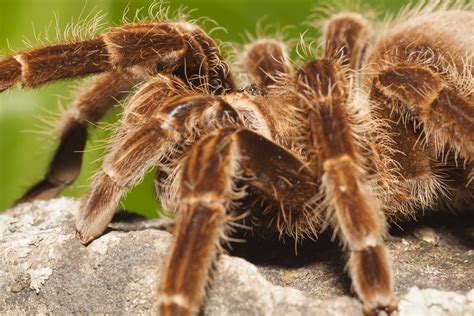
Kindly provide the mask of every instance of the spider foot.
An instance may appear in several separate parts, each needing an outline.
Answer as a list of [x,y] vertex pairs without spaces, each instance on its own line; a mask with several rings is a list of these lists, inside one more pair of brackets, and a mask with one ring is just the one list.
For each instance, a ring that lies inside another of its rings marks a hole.
[[189,310],[186,307],[180,306],[177,304],[171,303],[173,304],[165,304],[161,306],[160,307],[160,314],[163,316],[188,316],[195,315],[196,313]]
[[394,298],[391,298],[389,304],[385,306],[381,306],[381,305],[375,307],[371,307],[365,304],[364,304],[363,308],[363,312],[365,316],[376,316],[389,315],[393,315],[396,310],[397,312],[398,306],[398,301],[396,297],[392,297]]
[[78,240],[84,245],[87,245],[93,241],[96,237],[92,236],[85,235],[83,234],[78,230],[76,230],[75,237]]

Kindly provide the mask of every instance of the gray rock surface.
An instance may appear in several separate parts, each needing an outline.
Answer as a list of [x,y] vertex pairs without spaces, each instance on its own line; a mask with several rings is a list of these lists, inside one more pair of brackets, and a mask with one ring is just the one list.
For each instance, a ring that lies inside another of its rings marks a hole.
[[[171,240],[170,234],[162,228],[168,226],[159,220],[145,221],[132,216],[124,216],[110,225],[112,229],[86,247],[75,240],[73,220],[79,204],[73,199],[63,198],[21,205],[0,215],[0,315],[37,314],[92,314],[150,314],[156,312],[157,287],[162,259]],[[222,254],[217,263],[204,311],[208,315],[361,315],[361,305],[350,291],[350,282],[344,272],[345,258],[343,253],[323,237],[319,243],[306,243],[298,247],[298,256],[294,254],[294,244],[288,241],[282,246],[270,240],[252,240],[234,248],[233,252],[252,261],[255,265],[242,258]],[[474,273],[473,220],[463,218],[459,221],[443,220],[441,224],[428,222],[405,225],[404,232],[399,231],[387,242],[392,256],[396,285],[395,290],[400,298],[399,315],[474,315]]]

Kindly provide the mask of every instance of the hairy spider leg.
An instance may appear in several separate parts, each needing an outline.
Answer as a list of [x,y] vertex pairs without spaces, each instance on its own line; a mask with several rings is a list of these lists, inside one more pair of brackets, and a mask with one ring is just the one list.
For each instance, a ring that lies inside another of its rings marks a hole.
[[127,71],[111,71],[100,75],[88,83],[74,100],[72,106],[63,119],[60,142],[58,146],[44,178],[30,188],[15,204],[41,199],[48,199],[53,198],[59,194],[65,188],[73,183],[80,173],[84,149],[86,144],[87,136],[87,129],[91,123],[95,124],[106,114],[111,107],[126,96],[133,87],[141,80]]
[[407,206],[399,205],[403,212],[413,217],[417,208],[425,209],[434,207],[442,201],[455,208],[472,200],[474,189],[474,90],[474,56],[472,52],[472,40],[469,32],[460,32],[461,27],[474,28],[474,13],[466,11],[450,11],[421,14],[407,22],[403,22],[374,44],[374,48],[368,59],[368,73],[365,84],[370,88],[369,96],[371,101],[380,105],[379,110],[387,120],[392,137],[398,145],[399,152],[393,154],[399,168],[399,191],[394,195],[394,199],[406,202]]
[[34,48],[0,60],[0,92],[19,83],[25,88],[36,87],[51,81],[109,71],[115,69],[124,69],[131,68],[136,72],[152,75],[160,72],[167,73],[174,73],[187,83],[195,87],[214,93],[222,94],[226,91],[235,90],[235,85],[227,65],[221,59],[219,50],[215,44],[203,30],[193,24],[185,22],[160,22],[142,21],[113,28],[97,38],[89,40],[51,45],[40,48]]
[[474,160],[474,94],[464,96],[454,87],[441,78],[437,73],[425,66],[415,64],[409,65],[403,64],[391,67],[381,72],[376,79],[375,88],[388,98],[401,101],[402,105],[398,104],[399,108],[394,110],[400,113],[409,112],[412,117],[422,122],[423,129],[427,138],[433,138],[436,149],[440,153],[448,148],[460,153],[466,160]]
[[209,93],[223,94],[236,88],[227,65],[221,59],[219,51],[214,42],[198,27],[190,23],[171,22],[167,23],[151,22],[138,22],[111,29],[103,35],[95,39],[77,42],[57,44],[29,50],[0,60],[0,92],[19,83],[25,88],[36,87],[51,81],[101,72],[107,72],[86,86],[73,103],[73,107],[64,120],[59,146],[51,162],[45,178],[30,188],[15,204],[38,199],[46,199],[56,196],[76,179],[80,171],[87,134],[87,122],[98,122],[111,106],[136,84],[150,76],[160,73],[173,73],[188,85]]
[[298,71],[297,78],[301,101],[309,110],[309,118],[314,146],[322,173],[322,189],[325,194],[328,217],[344,244],[350,250],[349,271],[355,290],[363,302],[366,314],[370,314],[381,308],[391,311],[396,309],[396,299],[392,292],[392,276],[389,258],[383,239],[386,229],[386,223],[382,212],[378,207],[377,198],[368,183],[364,162],[364,155],[356,139],[354,131],[355,127],[353,113],[348,105],[349,87],[347,72],[338,60],[325,59],[309,62]]
[[277,40],[262,38],[264,39],[259,39],[245,46],[242,55],[242,64],[246,72],[250,77],[250,82],[261,88],[277,83],[282,76],[287,76],[292,74],[293,68],[290,63],[287,52],[287,48],[284,43]]
[[[198,313],[202,304],[211,266],[220,247],[220,240],[225,239],[226,228],[233,211],[231,202],[244,197],[246,192],[236,186],[236,182],[247,179],[249,175],[255,176],[253,181],[251,177],[249,181],[275,199],[279,199],[283,204],[297,203],[301,205],[318,193],[318,188],[314,183],[310,173],[298,159],[284,149],[251,130],[236,128],[226,128],[204,137],[193,145],[187,156],[183,170],[179,193],[182,202],[179,208],[179,215],[174,232],[174,241],[169,251],[159,289],[159,297],[161,315],[192,315]],[[276,194],[270,187],[278,187],[278,171],[275,175],[275,167],[288,173],[294,184],[292,188],[279,188]],[[255,145],[262,145],[267,151],[257,150]],[[295,208],[293,217],[297,219],[300,212]],[[315,210],[314,217],[319,216]],[[263,189],[264,184],[268,189]]]
[[[160,171],[160,164],[168,158],[182,151],[185,144],[194,142],[200,128],[204,131],[211,129],[211,124],[233,124],[238,118],[236,113],[223,99],[201,94],[186,89],[185,85],[178,78],[171,79],[164,76],[159,76],[143,86],[130,101],[115,137],[112,140],[110,153],[106,155],[101,169],[96,175],[88,193],[82,200],[81,213],[77,221],[78,238],[85,244],[102,234],[112,217],[118,204],[120,198],[128,188],[139,181],[147,170],[155,166]],[[212,111],[205,111],[211,107]]]
[[341,13],[333,16],[325,23],[323,32],[324,54],[325,58],[332,59],[337,59],[341,60],[342,64],[354,70],[359,70],[363,63],[372,32],[372,28],[369,22],[362,15],[355,13]]

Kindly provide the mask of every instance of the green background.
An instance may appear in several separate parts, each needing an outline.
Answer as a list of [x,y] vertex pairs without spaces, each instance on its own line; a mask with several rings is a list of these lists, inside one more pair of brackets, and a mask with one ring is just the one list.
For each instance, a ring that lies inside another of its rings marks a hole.
[[[67,108],[73,94],[71,90],[77,87],[79,81],[70,80],[51,84],[36,90],[28,90],[12,89],[0,94],[0,211],[9,207],[15,199],[21,196],[29,186],[41,179],[45,172],[57,143],[52,124],[57,121],[61,113],[60,107]],[[45,30],[49,25],[49,33],[54,39],[56,20],[61,32],[72,19],[77,20],[81,12],[101,12],[106,13],[105,26],[120,25],[125,7],[129,6],[128,17],[132,17],[137,8],[148,8],[150,1],[101,0],[97,1],[61,0],[0,0],[0,55],[7,55],[25,48],[24,38],[34,45],[39,43],[34,34],[38,34],[38,38],[44,38]],[[182,5],[190,9],[197,9],[191,13],[191,19],[205,16],[214,20],[228,31],[215,31],[213,37],[222,41],[245,42],[245,32],[255,33],[257,22],[261,21],[263,26],[273,25],[278,27],[293,26],[288,33],[289,38],[298,38],[299,34],[308,29],[307,38],[315,38],[318,34],[317,30],[309,28],[305,23],[313,8],[324,5],[325,1],[239,0],[232,1],[220,0],[208,1],[186,0],[188,1],[168,1],[172,11]],[[91,131],[80,178],[68,189],[62,193],[67,196],[80,196],[84,194],[91,175],[100,165],[101,150],[97,149],[107,134],[102,128]],[[151,180],[153,175],[148,175],[145,180],[127,195],[122,202],[124,208],[151,217],[155,216],[159,205],[154,199]],[[396,12],[406,1],[388,0],[384,2],[376,1],[368,1],[380,12]],[[106,121],[110,123],[116,119],[119,109],[115,109]],[[211,28],[212,24],[206,24],[204,28]]]

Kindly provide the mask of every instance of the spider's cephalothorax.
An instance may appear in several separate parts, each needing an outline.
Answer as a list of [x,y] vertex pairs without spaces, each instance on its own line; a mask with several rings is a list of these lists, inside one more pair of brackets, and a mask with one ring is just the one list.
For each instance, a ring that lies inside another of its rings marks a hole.
[[197,314],[203,301],[209,270],[219,250],[220,241],[231,232],[226,228],[237,220],[257,231],[271,229],[297,238],[315,237],[320,230],[331,225],[350,254],[349,271],[355,290],[363,302],[366,315],[382,310],[393,311],[397,304],[393,294],[390,261],[384,244],[387,222],[414,216],[420,211],[442,207],[459,208],[472,203],[474,196],[474,56],[474,12],[467,6],[426,5],[389,22],[386,30],[372,36],[371,24],[359,14],[343,13],[334,16],[326,23],[324,35],[325,55],[323,59],[311,61],[294,71],[282,43],[269,39],[260,39],[245,47],[242,63],[250,81],[239,91],[214,42],[195,24],[184,22],[138,22],[115,28],[92,40],[54,45],[30,50],[0,60],[0,89],[5,90],[19,83],[26,87],[36,87],[49,81],[95,73],[102,73],[83,89],[65,119],[61,141],[45,179],[30,189],[19,202],[53,197],[73,181],[79,174],[88,123],[100,120],[111,106],[137,84],[142,83],[128,103],[101,169],[96,175],[82,203],[76,226],[78,239],[85,244],[100,236],[112,218],[121,196],[151,168],[157,168],[156,191],[164,207],[177,213],[174,243],[169,251],[159,289],[159,309],[163,315]]

